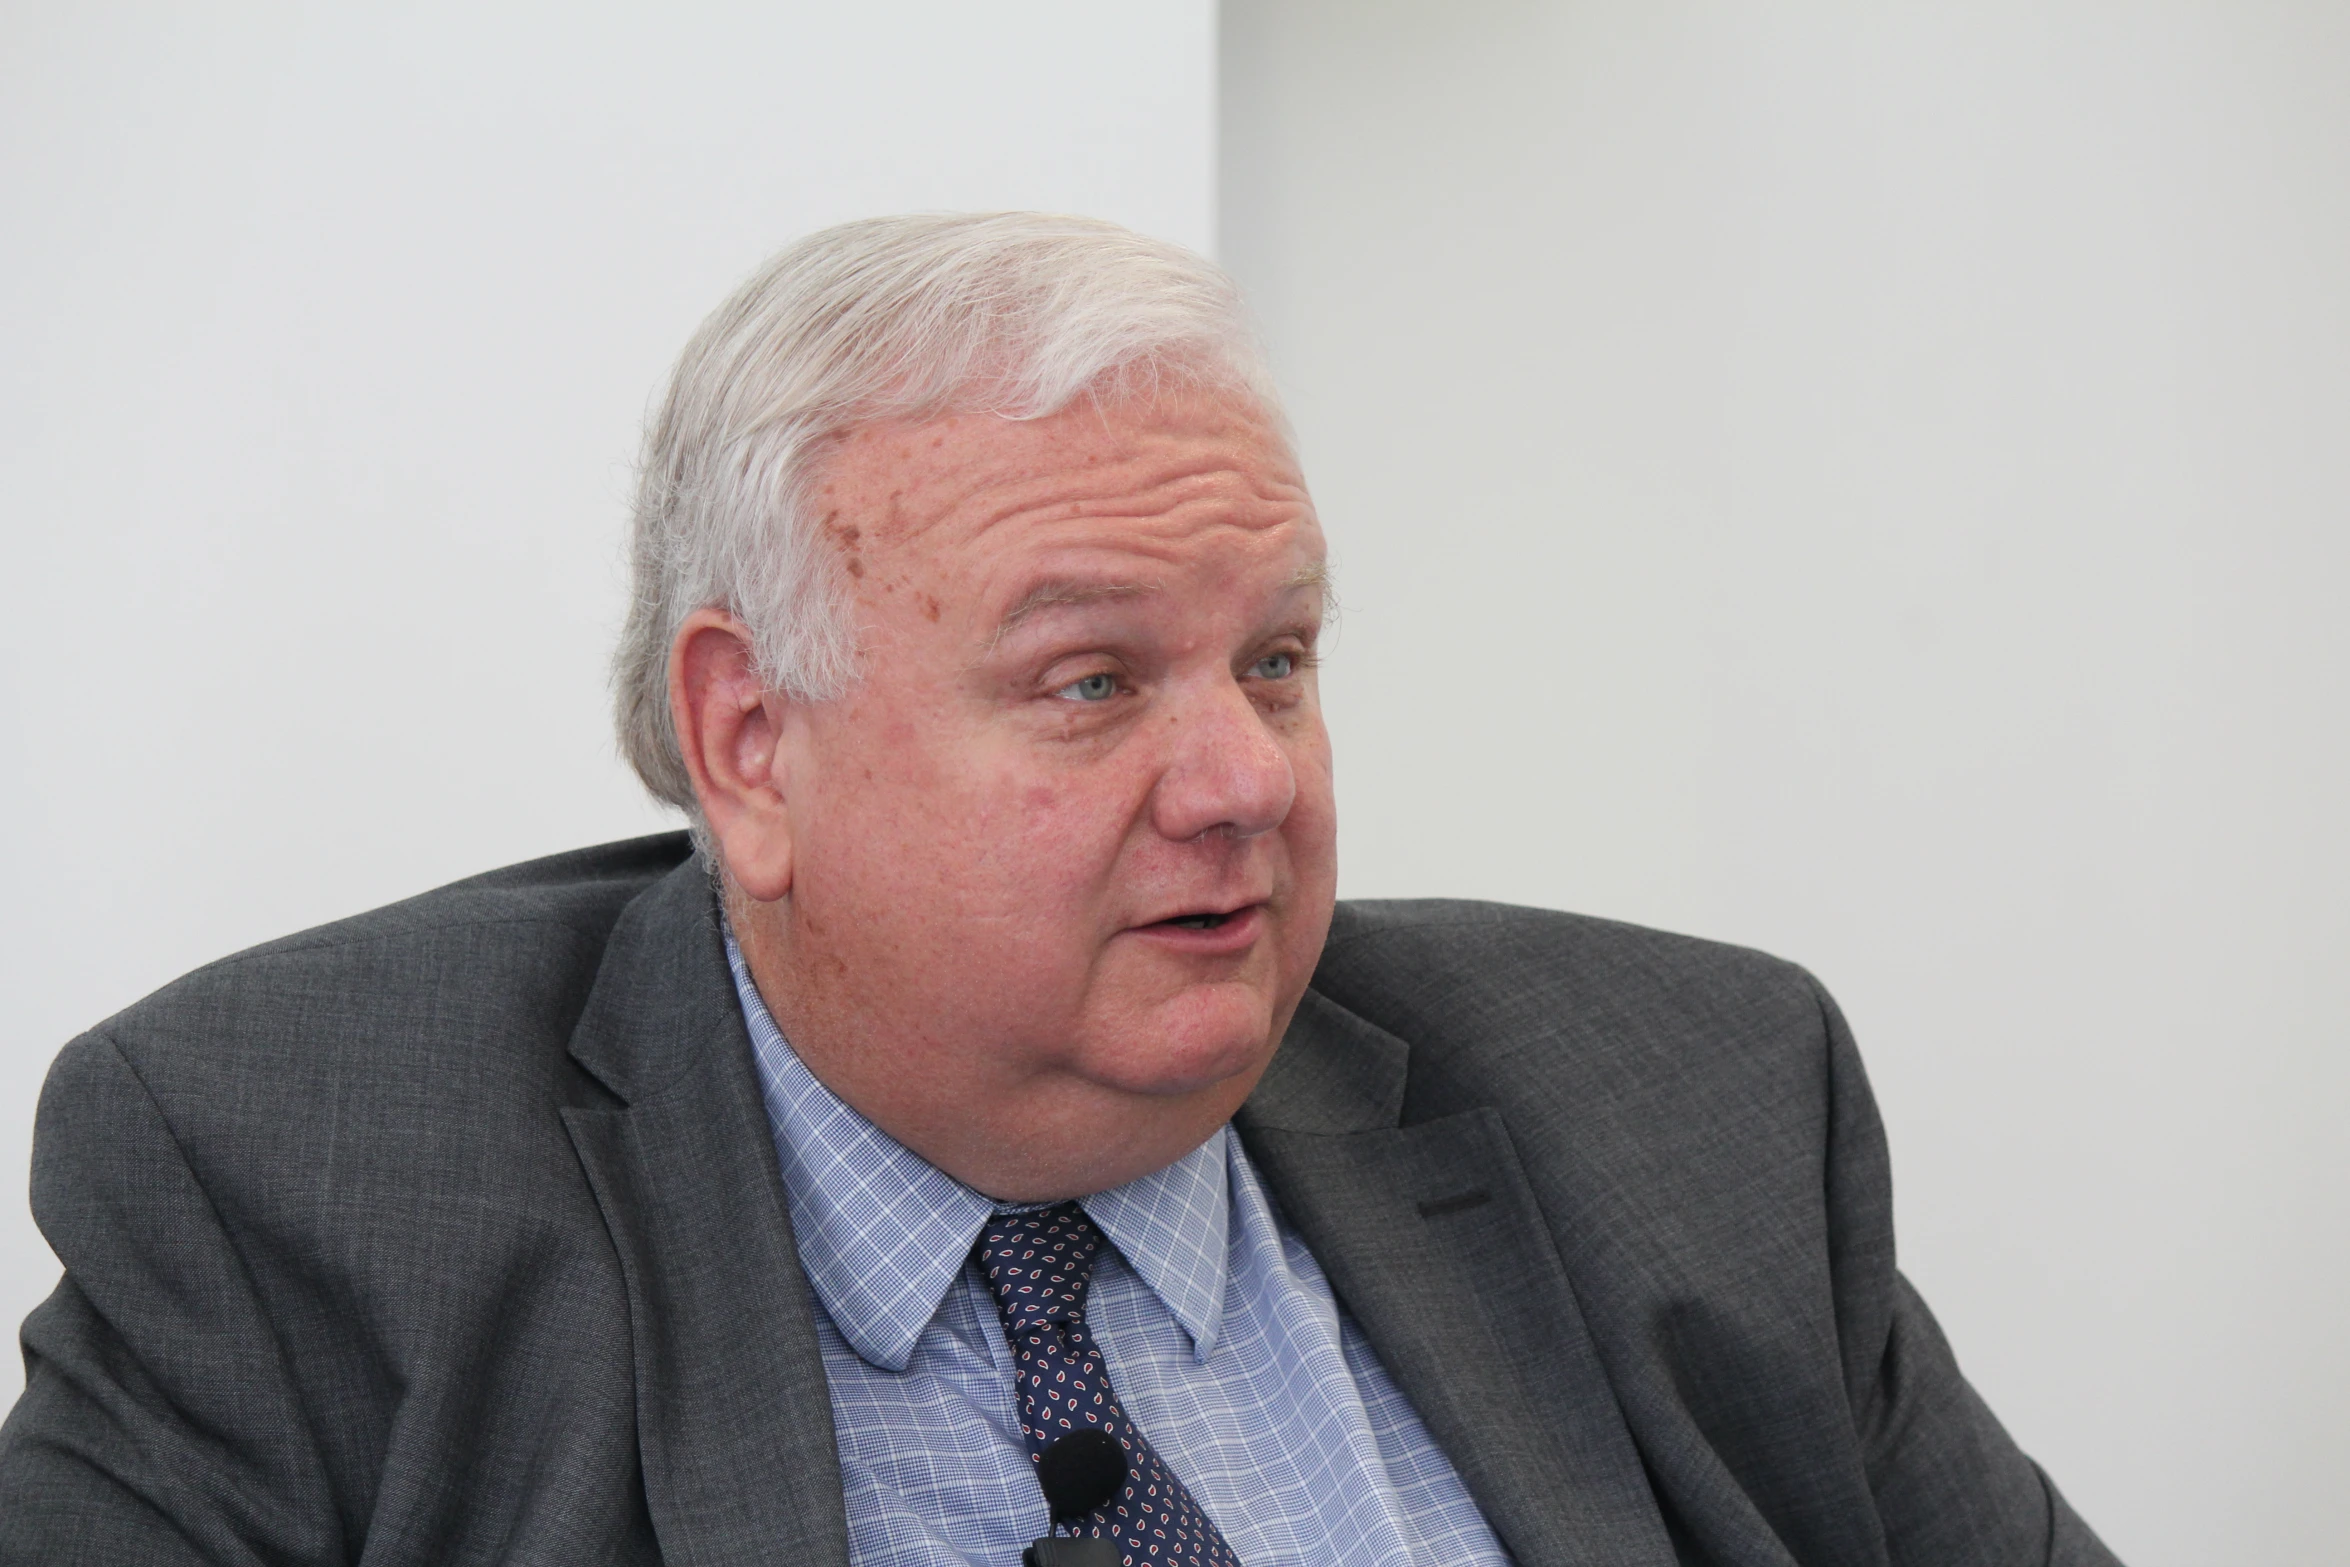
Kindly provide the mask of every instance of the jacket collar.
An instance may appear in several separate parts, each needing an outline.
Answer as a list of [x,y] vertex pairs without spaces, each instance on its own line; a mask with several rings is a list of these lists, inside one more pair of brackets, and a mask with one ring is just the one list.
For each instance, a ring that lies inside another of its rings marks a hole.
[[638,895],[619,919],[571,1043],[572,1057],[623,1102],[619,1109],[566,1109],[564,1119],[617,1251],[630,1305],[640,1459],[650,1516],[665,1560],[681,1563],[848,1563],[847,1527],[827,1381],[742,1018],[725,963],[714,899],[697,857]]
[[1500,1109],[1489,1106],[1406,1126],[1401,1117],[1412,1052],[1404,1042],[1317,992],[1308,992],[1267,1075],[1234,1123],[1281,1207],[1515,1559],[1523,1564],[1575,1562],[1583,1567],[1671,1567],[1676,1557],[1620,1408],[1584,1322],[1555,1238],[1524,1174]]
[[1403,1042],[1309,988],[1291,1022],[1282,1045],[1235,1120],[1245,1134],[1251,1130],[1280,1130],[1331,1135],[1396,1128],[1401,1117],[1410,1051]]

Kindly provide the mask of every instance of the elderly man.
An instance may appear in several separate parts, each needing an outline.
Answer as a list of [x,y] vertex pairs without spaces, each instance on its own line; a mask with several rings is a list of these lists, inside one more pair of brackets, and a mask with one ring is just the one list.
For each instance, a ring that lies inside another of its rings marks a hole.
[[1325,546],[1239,301],[1197,257],[1104,224],[1019,214],[852,223],[788,250],[710,319],[684,356],[647,448],[617,697],[626,754],[694,831],[522,865],[224,960],[69,1044],[41,1106],[33,1201],[66,1276],[23,1329],[29,1384],[0,1438],[0,1560],[9,1563],[1015,1563],[1021,1559],[1142,1563],[2096,1563],[2111,1559],[1971,1392],[1893,1259],[1885,1151],[1858,1060],[1834,1008],[1803,972],[1756,954],[1563,915],[1461,903],[1335,907],[1333,771],[1315,688]]

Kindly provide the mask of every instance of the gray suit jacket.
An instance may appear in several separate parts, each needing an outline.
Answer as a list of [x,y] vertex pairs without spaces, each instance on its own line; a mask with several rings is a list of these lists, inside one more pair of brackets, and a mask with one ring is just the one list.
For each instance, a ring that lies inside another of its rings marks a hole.
[[[825,1378],[753,1068],[705,882],[674,835],[514,867],[210,965],[69,1044],[52,1070],[38,1116],[33,1207],[67,1273],[23,1329],[29,1386],[0,1434],[0,1564],[845,1563],[845,1524]],[[1929,1314],[1895,1270],[1885,1149],[1858,1059],[1834,1008],[1804,972],[1758,954],[1565,915],[1460,902],[1342,906],[1312,991],[1238,1129],[1277,1198],[1517,1559],[1527,1564],[2000,1564],[2112,1560],[1962,1380]]]

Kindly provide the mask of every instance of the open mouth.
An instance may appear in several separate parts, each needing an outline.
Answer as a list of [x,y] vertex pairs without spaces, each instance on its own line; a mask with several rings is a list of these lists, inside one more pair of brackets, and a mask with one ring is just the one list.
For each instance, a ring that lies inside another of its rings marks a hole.
[[1204,953],[1238,951],[1254,943],[1265,931],[1266,902],[1252,901],[1228,908],[1195,908],[1134,927],[1136,933],[1157,933],[1163,939],[1174,942],[1177,950]]

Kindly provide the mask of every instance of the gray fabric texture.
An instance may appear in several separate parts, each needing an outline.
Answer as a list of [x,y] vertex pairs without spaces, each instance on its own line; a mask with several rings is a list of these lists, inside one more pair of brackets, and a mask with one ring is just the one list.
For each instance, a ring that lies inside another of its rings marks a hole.
[[[514,867],[212,964],[74,1040],[54,1065],[37,1117],[33,1208],[67,1275],[22,1331],[29,1385],[0,1434],[0,1564],[846,1563],[830,1404],[790,1225],[706,881],[673,834]],[[1927,1309],[1895,1271],[1886,1149],[1856,1052],[1834,1006],[1802,970],[1747,951],[1562,914],[1462,903],[1342,905],[1320,971],[1272,1069],[1235,1124],[1269,1186],[1517,1559],[1527,1564],[2094,1564],[2113,1560],[1967,1387]]]

